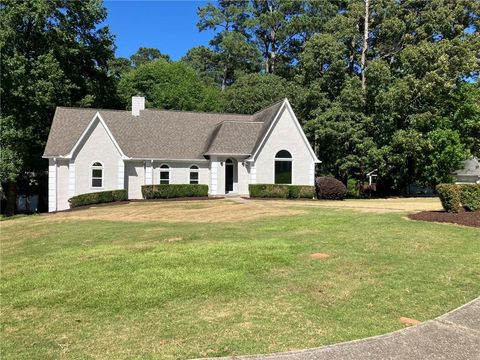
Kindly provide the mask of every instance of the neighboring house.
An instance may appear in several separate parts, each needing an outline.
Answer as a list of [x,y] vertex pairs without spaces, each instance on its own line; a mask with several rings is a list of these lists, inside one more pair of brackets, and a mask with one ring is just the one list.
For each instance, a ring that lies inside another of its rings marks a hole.
[[49,159],[49,211],[63,210],[69,208],[68,199],[78,194],[117,189],[127,189],[129,199],[142,199],[141,186],[152,184],[208,184],[210,196],[219,196],[227,194],[249,195],[248,185],[258,183],[308,185],[314,185],[315,163],[319,162],[302,129],[287,99],[252,115],[206,113],[145,109],[145,99],[141,97],[132,97],[132,111],[57,107],[43,157]]
[[480,184],[480,163],[479,159],[475,157],[471,157],[463,162],[463,168],[455,171],[453,174],[456,179],[456,184]]

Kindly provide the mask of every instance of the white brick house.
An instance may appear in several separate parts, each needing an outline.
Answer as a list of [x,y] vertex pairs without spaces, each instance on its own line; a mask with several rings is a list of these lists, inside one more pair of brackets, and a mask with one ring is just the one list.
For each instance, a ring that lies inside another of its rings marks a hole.
[[302,129],[287,99],[251,115],[185,112],[149,109],[144,109],[145,99],[141,97],[132,97],[132,111],[57,107],[43,157],[49,159],[49,211],[63,210],[69,208],[68,199],[75,195],[92,192],[127,188],[129,199],[142,199],[141,186],[151,184],[208,184],[210,196],[231,194],[248,195],[248,185],[256,183],[272,184],[283,183],[298,185],[314,185],[315,164],[319,162]]

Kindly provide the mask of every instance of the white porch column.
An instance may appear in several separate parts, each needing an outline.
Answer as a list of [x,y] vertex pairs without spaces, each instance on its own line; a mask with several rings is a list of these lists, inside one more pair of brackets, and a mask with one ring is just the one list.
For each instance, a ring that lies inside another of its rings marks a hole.
[[250,184],[256,184],[256,166],[254,162],[251,162],[250,165]]
[[315,185],[315,164],[313,161],[310,165],[309,174],[309,181],[310,185]]
[[213,156],[211,158],[211,168],[210,175],[211,173],[210,186],[210,195],[217,195],[218,193],[217,185],[218,173],[219,161],[218,163],[217,157]]
[[125,165],[123,160],[122,159],[118,161],[118,183],[117,188],[120,189],[124,189],[125,187],[125,183],[124,185],[125,179]]
[[153,162],[151,161],[145,161],[145,184],[148,185],[152,185],[153,183]]
[[49,159],[48,176],[48,210],[49,212],[53,212],[57,210],[57,190],[56,192],[57,184],[56,167],[56,163],[55,159]]
[[74,160],[70,159],[69,161],[68,190],[68,197],[70,198],[74,196],[75,196],[75,164]]

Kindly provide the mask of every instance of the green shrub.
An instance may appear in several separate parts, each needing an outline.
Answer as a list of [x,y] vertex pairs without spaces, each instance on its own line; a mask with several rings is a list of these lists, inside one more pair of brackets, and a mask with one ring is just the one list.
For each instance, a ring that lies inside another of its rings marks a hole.
[[161,184],[159,185],[146,185],[142,186],[142,194],[144,199],[163,199],[185,197],[204,197],[208,196],[208,185],[198,184]]
[[358,198],[360,197],[359,192],[359,188],[357,184],[357,180],[351,178],[347,180],[347,196],[350,198]]
[[316,184],[317,198],[320,199],[339,200],[343,200],[347,193],[347,189],[345,185],[340,181],[332,177],[318,177],[316,180]]
[[250,197],[257,198],[288,198],[289,192],[288,185],[270,184],[250,184],[249,189]]
[[466,184],[461,186],[460,199],[462,205],[466,211],[476,211],[480,210],[480,184]]
[[106,191],[81,194],[73,197],[68,200],[71,208],[88,205],[94,204],[124,201],[128,200],[127,190],[114,190],[112,191]]
[[445,211],[454,213],[458,212],[461,206],[461,199],[460,194],[461,186],[454,184],[440,184],[436,186],[436,190]]
[[280,198],[289,199],[310,198],[310,199],[315,197],[315,190],[314,186],[295,185],[273,184],[250,184],[249,187],[250,197],[255,198]]
[[288,198],[293,199],[297,199],[302,198],[311,199],[315,198],[316,193],[315,192],[315,187],[313,186],[299,185],[290,185],[288,186],[289,192]]

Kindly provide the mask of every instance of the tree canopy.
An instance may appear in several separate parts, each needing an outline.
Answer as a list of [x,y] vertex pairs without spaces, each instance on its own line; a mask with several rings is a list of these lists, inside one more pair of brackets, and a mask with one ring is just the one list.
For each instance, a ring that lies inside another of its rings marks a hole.
[[0,120],[0,178],[3,185],[7,184],[8,192],[15,193],[14,185],[23,178],[30,177],[27,181],[32,183],[46,169],[46,163],[41,158],[46,141],[55,106],[100,106],[114,107],[118,106],[115,96],[115,81],[108,75],[107,64],[114,56],[113,38],[107,26],[99,25],[106,19],[106,11],[99,1],[74,1],[58,0],[52,1],[30,0],[22,1],[4,0],[0,6],[0,20],[2,24],[0,31],[0,41],[2,70],[0,74],[2,109]]
[[156,61],[148,62],[124,74],[118,85],[118,90],[121,101],[126,108],[130,105],[131,97],[139,94],[145,96],[147,107],[182,110],[211,111],[218,111],[221,107],[221,102],[218,88],[203,83],[199,75],[189,66],[181,62],[169,62],[162,59]]

